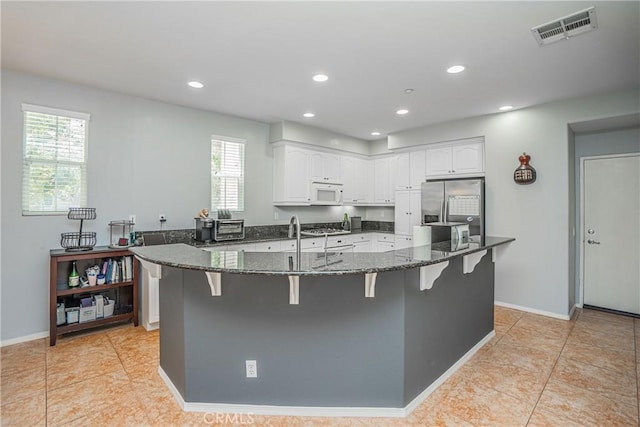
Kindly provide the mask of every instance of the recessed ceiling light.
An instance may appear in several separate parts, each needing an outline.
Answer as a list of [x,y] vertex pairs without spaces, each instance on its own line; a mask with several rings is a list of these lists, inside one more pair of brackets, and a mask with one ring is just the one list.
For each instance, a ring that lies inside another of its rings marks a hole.
[[380,136],[381,134],[381,133],[377,131],[375,131],[371,132],[371,135],[374,136]]
[[396,114],[400,115],[404,115],[408,113],[410,111],[407,109],[400,109],[396,111]]
[[327,75],[323,74],[318,74],[313,76],[313,80],[317,82],[323,82],[327,81],[329,77]]
[[190,81],[189,83],[188,81],[188,86],[192,87],[193,88],[199,89],[204,87],[204,84],[198,81]]
[[408,88],[404,90],[405,94],[410,94],[414,92],[414,89],[410,88]]
[[508,111],[514,108],[514,106],[510,105],[505,105],[500,107],[499,106],[499,111]]
[[310,112],[306,112],[308,113],[304,113],[303,116],[307,118],[311,118],[315,116],[315,114]]
[[461,65],[454,65],[447,69],[447,72],[452,74],[459,73],[465,70],[465,67]]

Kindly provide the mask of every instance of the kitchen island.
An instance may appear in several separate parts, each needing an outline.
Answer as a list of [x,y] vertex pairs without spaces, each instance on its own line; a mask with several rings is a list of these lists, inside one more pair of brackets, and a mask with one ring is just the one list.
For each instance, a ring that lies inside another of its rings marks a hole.
[[[299,260],[295,253],[210,252],[184,244],[131,248],[133,252],[153,275],[160,278],[160,374],[185,410],[209,412],[240,412],[299,415],[405,416],[493,336],[494,264],[496,254],[515,239],[487,237],[484,244],[453,252],[447,251],[446,243],[378,253],[301,253]],[[247,378],[246,361],[256,361],[256,378]]]

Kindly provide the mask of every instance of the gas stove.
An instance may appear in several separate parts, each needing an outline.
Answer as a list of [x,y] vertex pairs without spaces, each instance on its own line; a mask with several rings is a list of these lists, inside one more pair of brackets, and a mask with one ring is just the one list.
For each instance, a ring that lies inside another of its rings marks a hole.
[[316,228],[314,229],[310,229],[301,231],[301,235],[318,237],[336,235],[350,234],[350,231],[346,231],[342,229],[334,228]]

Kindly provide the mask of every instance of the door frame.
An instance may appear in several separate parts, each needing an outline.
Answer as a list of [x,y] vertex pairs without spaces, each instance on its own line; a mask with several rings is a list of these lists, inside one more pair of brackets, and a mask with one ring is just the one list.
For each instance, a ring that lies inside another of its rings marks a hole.
[[580,297],[579,306],[584,307],[584,256],[585,258],[584,241],[585,237],[584,234],[585,200],[585,176],[585,161],[589,160],[621,158],[628,157],[640,157],[640,152],[635,152],[631,153],[626,153],[603,155],[590,156],[580,157],[580,217],[579,232],[577,233],[578,241],[580,245],[579,273]]

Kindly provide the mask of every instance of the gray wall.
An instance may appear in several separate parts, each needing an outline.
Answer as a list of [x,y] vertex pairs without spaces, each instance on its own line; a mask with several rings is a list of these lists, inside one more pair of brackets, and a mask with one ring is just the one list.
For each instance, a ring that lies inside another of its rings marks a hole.
[[575,155],[573,159],[576,187],[575,196],[575,222],[577,229],[575,243],[574,241],[575,255],[577,260],[574,276],[576,303],[582,303],[582,296],[580,292],[580,266],[581,248],[582,248],[580,235],[581,207],[580,187],[581,181],[581,158],[586,157],[614,154],[633,153],[640,153],[640,128],[633,128],[620,130],[580,135],[575,135]]
[[[389,148],[403,148],[422,144],[481,136],[485,137],[486,179],[486,226],[488,235],[516,237],[517,241],[510,245],[496,264],[496,300],[502,302],[565,317],[572,308],[569,289],[575,283],[569,278],[576,265],[570,254],[572,245],[570,237],[574,224],[570,214],[570,180],[575,179],[568,169],[569,159],[568,124],[636,113],[640,110],[639,91],[631,91],[562,101],[505,113],[449,122],[389,135]],[[538,172],[537,183],[523,186],[514,183],[512,177],[514,169],[518,166],[518,156],[525,151],[532,156],[532,164]]]
[[[194,214],[210,204],[210,173],[209,156],[211,134],[223,135],[246,139],[246,196],[244,217],[248,225],[262,225],[287,222],[291,212],[284,210],[279,221],[273,220],[277,209],[271,205],[272,189],[272,161],[268,125],[250,120],[148,100],[112,92],[104,91],[11,71],[1,70],[2,114],[1,183],[2,187],[1,226],[0,287],[1,291],[0,342],[20,337],[46,334],[48,330],[48,253],[50,248],[59,248],[60,232],[77,230],[78,224],[61,216],[21,216],[22,118],[21,103],[27,103],[90,113],[88,176],[88,205],[97,208],[97,220],[85,223],[85,230],[98,232],[98,245],[107,245],[109,236],[108,221],[127,218],[129,214],[137,214],[137,230],[159,230],[158,214],[166,214],[165,229],[192,228]],[[345,209],[320,207],[303,211],[302,220],[325,221],[340,221]],[[363,209],[350,208],[350,214],[367,215]],[[24,314],[28,304],[29,315]]]

